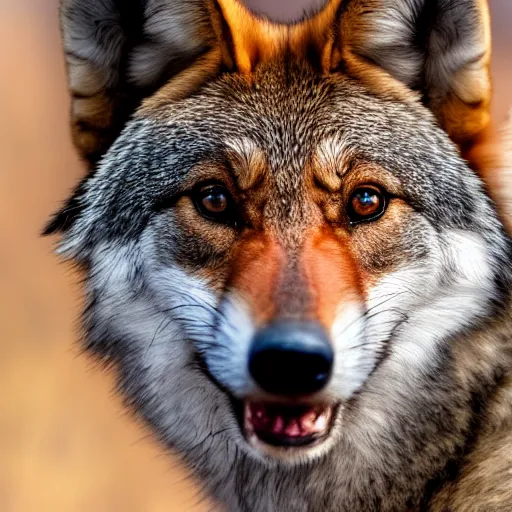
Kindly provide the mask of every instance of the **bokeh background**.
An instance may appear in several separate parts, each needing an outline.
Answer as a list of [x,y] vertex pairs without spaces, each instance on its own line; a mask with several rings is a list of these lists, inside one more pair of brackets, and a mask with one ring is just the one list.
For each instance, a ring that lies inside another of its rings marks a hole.
[[[112,395],[113,378],[77,354],[75,325],[81,299],[76,277],[52,255],[52,240],[39,238],[38,234],[45,220],[66,196],[84,171],[71,146],[67,126],[68,102],[58,26],[57,0],[0,0],[0,512],[113,512],[201,511],[209,508],[198,499],[197,490],[177,461],[159,451],[145,429],[124,412],[118,398]],[[495,88],[494,117],[498,122],[504,119],[512,103],[512,0],[491,0],[494,50],[493,71]],[[251,0],[251,6],[283,19],[295,16],[305,7],[321,0]]]

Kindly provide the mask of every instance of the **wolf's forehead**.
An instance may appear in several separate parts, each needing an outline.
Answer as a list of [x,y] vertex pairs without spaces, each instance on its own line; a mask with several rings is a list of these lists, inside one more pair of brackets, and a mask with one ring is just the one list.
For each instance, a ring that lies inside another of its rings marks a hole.
[[170,142],[181,152],[190,153],[191,147],[210,146],[237,152],[248,161],[265,159],[269,172],[279,181],[286,181],[292,186],[300,181],[304,170],[319,152],[332,160],[340,156],[342,147],[356,146],[371,159],[373,148],[378,155],[378,145],[386,145],[390,154],[389,138],[393,136],[395,145],[408,145],[417,151],[419,146],[411,137],[415,121],[404,105],[392,105],[375,97],[359,85],[341,76],[324,78],[305,67],[290,68],[290,64],[264,68],[248,81],[242,77],[232,76],[224,77],[203,89],[202,93],[178,104],[169,104],[156,110],[143,108],[140,115],[158,120],[161,125],[159,138],[163,143]]
[[311,178],[320,182],[323,186],[332,191],[339,189],[342,183],[342,178],[349,165],[351,153],[342,134],[325,135],[322,137],[311,137],[308,144],[301,145],[299,141],[291,141],[283,144],[277,141],[271,150],[264,146],[260,146],[256,140],[246,136],[228,139],[224,143],[227,149],[226,154],[231,167],[241,189],[248,190],[257,185],[261,180],[265,178],[283,193],[289,194],[291,189],[296,189],[304,182],[305,178]]
[[157,118],[165,123],[171,122],[201,130],[206,130],[209,136],[224,140],[242,138],[251,139],[277,166],[289,164],[291,159],[299,159],[304,160],[307,156],[309,147],[314,140],[319,138],[328,118],[334,86],[305,65],[294,67],[288,62],[277,62],[261,68],[250,80],[241,76],[225,76],[206,86],[201,93],[178,104],[170,103],[162,107],[161,100],[153,110],[150,102],[140,110],[143,117]]
[[334,110],[350,92],[333,95],[333,83],[325,83],[321,78],[302,70],[287,73],[285,68],[268,70],[256,76],[250,83],[239,77],[225,78],[206,88],[202,94],[188,100],[180,105],[171,105],[157,112],[151,112],[150,117],[156,117],[161,123],[161,140],[171,142],[178,151],[192,158],[194,152],[199,160],[204,158],[203,149],[213,156],[225,153],[242,188],[248,188],[264,174],[277,190],[288,195],[299,188],[306,171],[315,163],[338,160],[344,146],[343,120],[335,117]]

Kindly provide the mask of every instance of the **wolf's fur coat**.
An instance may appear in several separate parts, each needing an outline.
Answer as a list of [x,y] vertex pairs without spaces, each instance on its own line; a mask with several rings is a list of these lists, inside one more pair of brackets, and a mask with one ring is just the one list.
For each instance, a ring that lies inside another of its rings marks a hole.
[[[296,24],[278,25],[252,15],[235,0],[62,0],[62,23],[73,104],[72,123],[75,144],[92,169],[46,231],[64,233],[59,251],[85,270],[87,306],[83,315],[86,347],[108,363],[116,363],[126,401],[150,423],[163,444],[176,449],[202,480],[207,494],[230,511],[508,511],[512,509],[511,241],[504,228],[505,199],[494,171],[500,166],[482,153],[489,134],[489,31],[487,5],[481,0],[351,0],[328,2],[321,11]],[[262,396],[247,370],[248,351],[255,331],[275,318],[307,318],[318,320],[330,334],[335,353],[335,368],[321,399],[339,405],[330,437],[320,448],[288,456],[259,452],[244,440],[232,402]],[[201,218],[191,198],[197,185],[214,180],[228,188],[242,213],[237,224],[228,225]],[[387,210],[377,221],[351,225],[345,212],[351,189],[368,182],[387,191]],[[487,194],[498,199],[499,213]]]

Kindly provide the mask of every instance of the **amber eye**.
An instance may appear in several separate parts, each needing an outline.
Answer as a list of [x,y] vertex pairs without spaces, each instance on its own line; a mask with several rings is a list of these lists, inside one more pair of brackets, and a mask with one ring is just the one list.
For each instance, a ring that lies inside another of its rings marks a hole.
[[386,206],[386,198],[382,190],[377,187],[372,185],[360,187],[351,194],[348,206],[348,215],[351,223],[356,223],[375,220],[379,218],[384,213]]
[[233,199],[227,188],[222,185],[215,184],[213,185],[207,185],[200,188],[192,195],[197,209],[201,215],[210,219],[227,223],[235,223],[234,215],[235,211]]

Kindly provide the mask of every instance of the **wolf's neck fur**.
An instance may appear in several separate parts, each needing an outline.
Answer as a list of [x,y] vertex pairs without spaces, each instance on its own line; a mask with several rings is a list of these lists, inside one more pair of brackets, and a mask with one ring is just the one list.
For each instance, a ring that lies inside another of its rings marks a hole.
[[[211,455],[212,467],[204,468],[204,459],[193,461],[213,494],[230,511],[324,511],[459,510],[451,507],[461,495],[466,501],[468,494],[475,493],[475,485],[486,478],[485,471],[488,466],[495,470],[494,489],[509,488],[504,463],[512,463],[502,453],[512,438],[507,429],[512,419],[511,335],[512,319],[510,307],[505,315],[498,315],[489,323],[473,333],[454,340],[453,349],[440,363],[438,369],[425,378],[420,386],[406,390],[398,397],[372,389],[372,381],[361,395],[355,407],[346,411],[342,438],[327,456],[320,461],[292,467],[267,467],[235,449],[231,453],[231,460],[215,460]],[[378,382],[383,383],[383,372],[388,385],[397,385],[401,375],[393,375],[382,365]],[[472,498],[474,503],[486,499],[479,493]],[[493,452],[496,459],[490,461]]]

